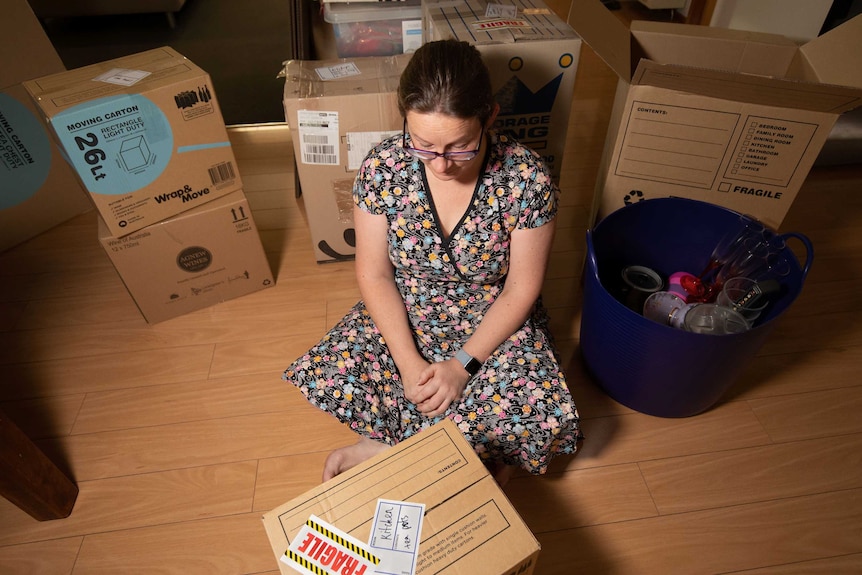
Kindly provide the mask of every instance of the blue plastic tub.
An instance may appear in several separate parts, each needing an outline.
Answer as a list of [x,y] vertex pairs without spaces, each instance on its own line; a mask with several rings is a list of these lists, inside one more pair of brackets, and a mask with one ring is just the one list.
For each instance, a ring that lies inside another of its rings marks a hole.
[[713,248],[730,229],[741,228],[740,213],[708,203],[680,198],[661,198],[634,203],[610,214],[587,234],[587,253],[580,346],[586,365],[598,384],[615,400],[639,412],[662,417],[684,417],[701,413],[714,405],[735,381],[748,362],[759,350],[774,327],[775,321],[798,296],[813,260],[813,249],[807,237],[799,233],[783,234],[787,238],[797,238],[807,249],[806,262],[801,266],[788,246],[785,255],[791,263],[791,272],[782,279],[782,290],[752,330],[734,335],[706,335],[689,332],[656,323],[629,309],[611,293],[623,268],[630,265],[641,265],[654,269],[666,278],[679,270],[697,274],[705,265]]

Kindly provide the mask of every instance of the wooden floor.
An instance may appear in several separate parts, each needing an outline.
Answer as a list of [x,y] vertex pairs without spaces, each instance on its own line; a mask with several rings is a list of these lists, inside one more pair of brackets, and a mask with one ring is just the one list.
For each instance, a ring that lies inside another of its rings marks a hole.
[[[353,441],[353,435],[307,404],[297,391],[279,380],[283,368],[317,340],[358,298],[352,262],[316,265],[301,205],[294,197],[291,143],[284,125],[232,127],[231,132],[247,194],[279,282],[273,288],[156,325],[146,325],[96,239],[96,215],[88,213],[0,255],[0,404],[49,454],[69,468],[81,490],[70,518],[39,523],[6,501],[0,499],[0,574],[277,574],[277,566],[261,524],[261,514],[316,485],[327,451]],[[739,381],[713,410],[692,418],[664,419],[636,413],[607,398],[584,373],[579,361],[580,275],[588,210],[616,79],[586,46],[581,58],[561,186],[563,207],[545,291],[587,437],[578,456],[557,461],[545,477],[516,476],[505,490],[543,546],[537,574],[845,574],[862,573],[862,247],[862,167],[820,168],[812,173],[786,221],[785,230],[806,232],[816,245],[816,262],[802,293]]]

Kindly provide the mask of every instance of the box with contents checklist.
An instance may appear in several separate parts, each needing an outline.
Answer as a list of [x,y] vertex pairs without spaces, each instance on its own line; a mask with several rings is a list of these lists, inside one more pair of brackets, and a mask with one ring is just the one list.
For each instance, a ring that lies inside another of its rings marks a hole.
[[378,500],[424,506],[421,539],[415,554],[415,574],[420,575],[440,574],[445,575],[528,575],[534,571],[540,550],[539,544],[454,423],[444,420],[310,491],[265,514],[263,522],[282,575],[293,575],[300,572],[281,559],[311,518],[313,523],[326,522],[359,542],[371,542],[371,552],[382,546],[371,539]]

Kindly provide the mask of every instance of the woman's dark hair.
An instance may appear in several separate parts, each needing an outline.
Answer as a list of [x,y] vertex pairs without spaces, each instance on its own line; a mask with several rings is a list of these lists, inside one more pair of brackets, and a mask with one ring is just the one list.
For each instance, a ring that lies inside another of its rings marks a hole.
[[477,49],[469,43],[455,40],[442,40],[425,43],[414,52],[401,76],[398,91],[398,107],[403,118],[408,111],[424,113],[440,113],[459,118],[478,118],[484,125],[491,116],[494,106],[494,99],[491,88],[490,74]]

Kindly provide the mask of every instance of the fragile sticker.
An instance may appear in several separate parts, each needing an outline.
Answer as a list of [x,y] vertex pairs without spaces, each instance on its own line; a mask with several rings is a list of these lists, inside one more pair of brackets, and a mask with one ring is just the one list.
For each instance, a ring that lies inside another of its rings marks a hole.
[[294,569],[306,575],[372,575],[380,561],[379,557],[372,553],[368,546],[315,516],[311,515],[294,539],[289,548],[280,559]]

